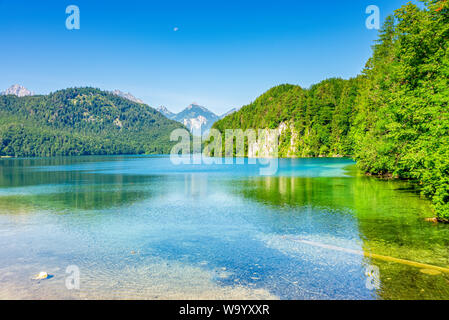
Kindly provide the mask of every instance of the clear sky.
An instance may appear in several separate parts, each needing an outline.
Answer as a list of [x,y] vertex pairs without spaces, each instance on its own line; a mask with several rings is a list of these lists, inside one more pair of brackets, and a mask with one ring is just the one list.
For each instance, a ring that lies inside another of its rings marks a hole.
[[[371,47],[378,31],[365,28],[366,6],[374,4],[380,8],[381,20],[408,1],[404,0],[332,0],[316,1],[294,0],[251,1],[217,0],[198,1],[188,0],[154,1],[132,0],[121,1],[91,0],[47,0],[43,1],[19,0],[0,0],[0,92],[16,82],[35,92],[44,94],[68,87],[91,86],[106,90],[119,89],[132,94],[154,107],[162,105],[177,113],[193,102],[206,106],[218,114],[249,103],[272,86],[284,83],[296,84],[306,87],[330,77],[348,78],[358,74],[371,54]],[[74,4],[80,8],[80,30],[66,30],[66,6]]]

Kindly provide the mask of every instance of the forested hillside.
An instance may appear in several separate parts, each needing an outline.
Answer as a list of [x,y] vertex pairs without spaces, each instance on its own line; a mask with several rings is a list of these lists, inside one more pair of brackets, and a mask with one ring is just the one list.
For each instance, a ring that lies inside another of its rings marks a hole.
[[321,156],[348,155],[352,154],[352,143],[347,137],[351,125],[353,109],[353,103],[358,91],[358,80],[328,79],[306,90],[294,85],[282,85],[272,88],[257,99],[252,104],[243,107],[240,111],[229,116],[216,123],[214,127],[223,132],[228,128],[254,129],[277,128],[283,123],[289,124],[281,137],[280,156],[316,157]]
[[184,126],[176,122],[169,120],[155,110],[146,105],[133,102],[110,93],[91,88],[74,88],[59,91],[45,96],[16,97],[12,95],[0,96],[0,156],[45,156],[68,155],[148,154],[169,153],[172,144],[169,140],[171,131]]
[[306,90],[294,85],[281,85],[268,91],[251,104],[216,123],[214,127],[221,130],[233,128],[278,128],[282,122],[288,125],[280,139],[280,156],[327,156],[350,155],[357,160],[359,167],[370,174],[389,176],[414,180],[422,187],[423,193],[431,198],[438,216],[442,219],[449,219],[449,5],[448,1],[424,1],[424,9],[412,4],[403,6],[387,19],[373,48],[373,54],[360,76],[351,80],[332,79],[324,81]]

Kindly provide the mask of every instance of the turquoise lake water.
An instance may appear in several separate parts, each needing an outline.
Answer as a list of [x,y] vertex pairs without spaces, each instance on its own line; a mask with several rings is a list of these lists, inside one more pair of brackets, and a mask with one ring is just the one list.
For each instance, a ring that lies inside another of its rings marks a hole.
[[[258,165],[173,165],[167,157],[124,156],[110,157],[86,157],[39,159],[0,159],[0,299],[283,299],[449,299],[449,258],[449,226],[427,223],[424,218],[433,216],[427,200],[405,182],[384,181],[359,174],[350,159],[280,159],[278,173],[274,176],[260,176]],[[76,265],[80,272],[80,290],[68,290],[65,284],[68,276],[66,267]],[[31,279],[42,270],[52,277],[41,281]],[[365,257],[374,253],[382,258]]]

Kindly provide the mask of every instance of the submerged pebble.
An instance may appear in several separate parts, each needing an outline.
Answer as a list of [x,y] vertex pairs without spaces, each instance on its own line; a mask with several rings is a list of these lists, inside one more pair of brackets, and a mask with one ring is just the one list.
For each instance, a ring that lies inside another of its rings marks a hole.
[[43,280],[48,278],[49,277],[48,273],[44,272],[40,272],[40,273],[36,275],[33,279],[36,280]]

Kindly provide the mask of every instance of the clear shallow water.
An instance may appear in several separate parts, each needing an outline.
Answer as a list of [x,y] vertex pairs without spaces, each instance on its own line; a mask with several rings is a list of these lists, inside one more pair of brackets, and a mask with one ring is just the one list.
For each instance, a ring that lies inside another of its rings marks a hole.
[[[0,159],[0,298],[29,299],[59,298],[70,299],[100,298],[131,299],[429,299],[449,299],[449,274],[443,273],[432,275],[422,267],[386,260],[363,257],[364,252],[449,268],[449,226],[426,223],[423,218],[432,216],[427,202],[405,183],[381,181],[359,175],[348,159],[297,159],[281,160],[278,176],[261,178],[257,165],[173,166],[167,157],[80,157],[45,159]],[[81,273],[81,288],[77,291],[66,290],[66,267],[70,265],[77,265]],[[377,289],[367,286],[367,270],[374,267],[379,269]],[[42,270],[52,275],[51,279],[38,281],[30,279]]]

